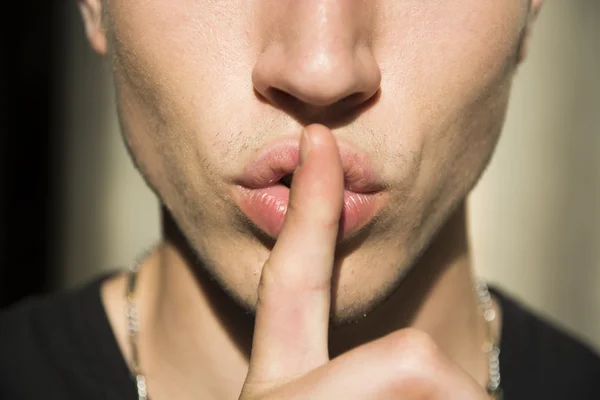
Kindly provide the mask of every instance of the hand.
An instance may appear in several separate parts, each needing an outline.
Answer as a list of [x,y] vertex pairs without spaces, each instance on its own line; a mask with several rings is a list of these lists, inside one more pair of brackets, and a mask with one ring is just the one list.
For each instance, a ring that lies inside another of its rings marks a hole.
[[343,203],[344,177],[336,141],[329,129],[319,125],[307,127],[300,141],[301,162],[294,174],[288,211],[282,231],[263,270],[259,287],[254,336],[249,372],[239,400],[294,399],[329,400],[334,399],[394,399],[409,400],[488,399],[486,393],[469,376],[443,356],[434,343],[426,334],[410,329],[404,329],[350,351],[332,360],[328,356],[328,333],[332,272],[339,220]]

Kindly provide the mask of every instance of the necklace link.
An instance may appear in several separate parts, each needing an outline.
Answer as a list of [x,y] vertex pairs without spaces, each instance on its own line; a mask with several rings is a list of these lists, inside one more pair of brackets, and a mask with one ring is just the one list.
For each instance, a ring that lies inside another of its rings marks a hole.
[[[493,307],[492,298],[487,285],[481,278],[475,285],[475,292],[479,303],[478,307],[480,313],[486,322],[486,340],[483,345],[482,351],[488,355],[488,381],[486,387],[487,393],[497,400],[502,400],[500,365],[499,354],[500,356],[500,349],[494,339],[492,324],[496,317],[496,313]],[[138,400],[148,400],[148,396],[147,385],[145,376],[141,371],[139,360],[138,344],[138,340],[140,328],[140,320],[136,302],[135,292],[139,266],[138,262],[131,269],[129,273],[126,296],[126,309],[127,327],[131,352],[131,356],[130,369],[135,380]]]

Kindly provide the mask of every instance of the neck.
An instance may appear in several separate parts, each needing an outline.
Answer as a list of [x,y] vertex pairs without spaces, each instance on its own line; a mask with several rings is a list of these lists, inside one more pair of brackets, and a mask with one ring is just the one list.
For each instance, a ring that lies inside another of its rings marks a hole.
[[[250,351],[253,321],[247,312],[234,303],[202,269],[195,266],[195,257],[168,214],[164,213],[164,240],[143,263],[138,280],[138,294],[141,323],[139,348],[141,365],[154,398],[237,398],[246,375]],[[332,357],[396,330],[411,327],[427,332],[446,354],[481,384],[486,382],[486,359],[481,350],[485,335],[485,325],[477,310],[477,301],[473,294],[473,282],[467,240],[465,207],[461,206],[448,221],[394,294],[366,317],[357,323],[334,328],[329,338]]]

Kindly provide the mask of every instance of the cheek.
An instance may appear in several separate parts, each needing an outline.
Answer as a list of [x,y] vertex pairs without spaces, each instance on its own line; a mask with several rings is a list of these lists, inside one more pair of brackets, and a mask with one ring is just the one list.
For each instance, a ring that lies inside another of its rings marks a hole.
[[446,181],[443,186],[450,188],[454,185],[461,188],[472,185],[483,169],[491,155],[504,121],[510,87],[517,63],[517,56],[525,12],[522,1],[511,0],[495,1],[468,1],[472,8],[459,18],[449,20],[445,15],[451,15],[450,9],[434,18],[434,25],[440,27],[430,32],[431,52],[428,62],[422,57],[417,73],[423,85],[411,93],[419,98],[414,100],[423,125],[424,150],[429,154],[424,157],[438,176]]
[[[466,103],[472,103],[502,81],[515,67],[517,53],[526,15],[525,1],[520,0],[456,0],[451,2],[417,1],[408,3],[420,4],[411,7],[398,5],[396,12],[389,18],[397,21],[384,24],[388,31],[384,31],[376,49],[385,78],[385,84],[405,109],[413,115],[420,115],[422,119],[438,119],[455,112],[454,108]],[[393,33],[388,29],[393,25]]]
[[[388,85],[398,88],[400,108],[405,110],[407,119],[419,125],[420,137],[427,141],[445,141],[444,136],[459,128],[465,136],[483,134],[484,126],[476,121],[503,118],[503,111],[507,89],[516,66],[517,53],[526,15],[526,2],[519,0],[457,0],[450,2],[426,2],[411,14],[407,30],[396,36],[402,39],[387,43],[392,51],[388,53],[400,56],[387,58],[385,67],[391,71]],[[461,142],[460,137],[453,137],[456,141]],[[471,127],[469,120],[475,120]]]
[[[396,186],[404,188],[410,179],[410,201],[406,202],[407,212],[413,215],[417,225],[425,223],[438,212],[442,213],[466,195],[489,161],[504,121],[510,87],[516,66],[519,43],[526,15],[526,2],[519,0],[456,0],[451,2],[397,2],[395,8],[388,10],[396,21],[387,23],[374,44],[382,70],[382,102],[375,118],[389,126],[383,148],[394,149],[398,154],[389,153],[389,160],[397,160],[389,174],[396,180]],[[414,10],[408,10],[401,4],[415,4]],[[408,173],[414,174],[407,180]]]
[[[131,125],[141,132],[161,130],[161,134],[153,138],[165,145],[174,142],[183,142],[180,146],[194,146],[206,157],[221,160],[226,158],[232,136],[229,132],[239,132],[241,110],[232,111],[227,101],[236,98],[238,102],[246,100],[239,93],[252,93],[249,76],[251,68],[250,50],[247,46],[248,13],[246,1],[234,0],[211,1],[207,0],[180,0],[169,2],[158,0],[108,0],[108,7],[110,30],[109,37],[113,55],[115,75],[119,86],[128,89],[121,91],[121,99],[134,104],[139,110],[136,122]],[[129,119],[131,113],[125,113]]]

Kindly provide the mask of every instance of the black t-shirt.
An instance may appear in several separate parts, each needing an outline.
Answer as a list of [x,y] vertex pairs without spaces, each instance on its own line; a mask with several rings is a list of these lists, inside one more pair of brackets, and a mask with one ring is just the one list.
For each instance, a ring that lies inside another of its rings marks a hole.
[[[96,399],[137,400],[135,386],[112,331],[100,297],[100,289],[103,279],[99,279],[78,290],[45,298],[28,300],[0,314],[0,400],[57,399]],[[589,348],[538,318],[498,291],[493,290],[503,308],[502,348],[500,359],[505,400],[563,400],[600,399],[600,358]]]

